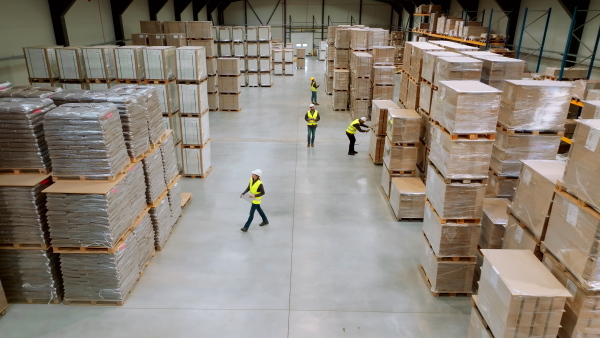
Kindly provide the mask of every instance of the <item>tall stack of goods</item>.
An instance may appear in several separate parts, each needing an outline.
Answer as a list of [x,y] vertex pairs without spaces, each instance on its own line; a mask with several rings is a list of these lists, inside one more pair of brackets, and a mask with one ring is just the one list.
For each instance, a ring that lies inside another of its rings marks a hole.
[[123,46],[115,49],[116,73],[116,82],[122,84],[142,84],[146,77],[144,58],[144,51],[146,47],[142,46]]
[[167,46],[178,47],[187,46],[186,35],[186,22],[178,21],[162,21],[163,33],[165,37],[165,45]]
[[257,26],[258,42],[258,47],[259,65],[261,73],[259,81],[261,86],[269,87],[272,85],[271,68],[270,60],[273,57],[271,47],[271,26]]
[[58,65],[60,77],[59,81],[60,85],[63,89],[88,89],[89,85],[85,82],[86,76],[86,69],[84,61],[83,52],[80,47],[61,47],[55,49]]
[[116,84],[116,74],[115,55],[114,51],[118,46],[93,46],[91,47],[81,47],[82,51],[86,74],[86,80],[90,90],[106,90]]
[[205,177],[210,170],[211,164],[210,158],[209,117],[209,111],[205,47],[179,47],[177,51],[177,67],[181,120],[179,129],[183,131],[181,137],[182,144],[178,147],[182,147],[184,174]]
[[459,52],[467,56],[483,61],[481,81],[503,91],[505,80],[519,80],[523,78],[523,74],[525,67],[525,61],[513,58],[509,58],[489,52],[471,51],[460,50]]
[[[378,165],[383,164],[383,155],[387,131],[388,109],[398,108],[400,107],[391,100],[373,100],[372,105],[371,114],[370,114],[372,123],[371,127],[373,132],[370,135],[370,141],[369,154],[374,164]],[[389,183],[388,187],[384,189],[389,198]]]
[[26,62],[30,84],[41,87],[55,86],[58,84],[60,75],[56,53],[56,49],[62,46],[37,46],[35,47],[24,47],[23,50]]
[[352,117],[355,119],[363,116],[368,117],[370,113],[370,106],[372,94],[372,84],[371,80],[373,59],[369,53],[352,51],[351,55],[350,70],[351,75],[350,79],[350,105],[352,112]]
[[161,112],[164,114],[173,114],[179,110],[179,101],[178,88],[176,80],[177,72],[176,63],[176,47],[156,46],[144,48],[144,58],[146,77],[144,83],[155,88],[159,99]]
[[[258,50],[258,28],[247,26],[246,29],[246,40],[245,44],[246,48],[246,54],[247,82],[249,87],[258,87],[260,82],[260,72],[264,71],[260,68],[260,62]],[[265,71],[271,72],[271,67],[269,66]],[[270,58],[268,62],[270,65]]]
[[502,247],[508,221],[508,217],[507,212],[510,202],[508,199],[500,198],[485,198],[483,204],[483,213],[481,223],[481,233],[479,237],[479,246],[476,252],[476,263],[473,281],[473,289],[477,290],[479,281],[481,276],[481,268],[483,264],[483,255],[480,249],[501,249]]
[[372,81],[373,86],[372,91],[372,100],[393,100],[395,84],[395,68],[394,64],[395,52],[395,47],[391,46],[375,46],[372,51],[373,60]]
[[247,64],[246,55],[247,57],[245,42],[245,26],[230,26],[231,31],[232,47],[232,57],[238,58],[240,65],[241,77],[240,84],[243,88],[248,85],[247,73]]
[[504,82],[504,88],[498,121],[497,135],[493,150],[489,176],[490,188],[486,196],[493,197],[503,197],[512,199],[519,175],[522,168],[522,160],[554,160],[558,152],[561,138],[564,134],[564,129],[571,98],[572,85],[566,82],[550,81],[518,80],[509,80]]
[[431,146],[426,177],[426,202],[423,226],[424,238],[424,250],[421,256],[421,264],[429,283],[430,290],[434,295],[445,294],[470,294],[475,266],[476,253],[480,235],[486,182],[500,104],[501,91],[477,81],[439,81],[439,89],[434,95],[431,110]]
[[[41,191],[52,184],[49,174],[50,170],[50,161],[43,131],[44,117],[56,105],[49,99],[1,98],[0,103],[0,133],[4,139],[0,146],[0,167],[2,172],[7,174],[0,175],[0,212],[3,216],[0,220],[0,276],[8,302],[27,303],[59,303],[63,296],[58,254],[53,253],[50,244],[47,218],[46,197]],[[4,310],[6,299],[2,299],[0,309]],[[13,148],[10,144],[19,144],[18,148]]]
[[218,85],[219,95],[219,106],[221,111],[241,111],[240,102],[240,85],[241,75],[238,58],[218,58],[217,61]]
[[300,69],[304,69],[306,66],[306,48],[296,48],[296,68]]
[[195,21],[191,22],[186,22],[187,36],[189,46],[205,46],[207,79],[207,87],[209,103],[209,111],[217,111],[219,107],[218,85],[217,78],[217,65],[216,58],[218,55],[218,49],[214,42],[212,34],[213,28],[211,21]]
[[317,56],[319,61],[326,61],[327,59],[327,54],[328,44],[327,40],[321,40],[319,44],[318,54]]
[[469,331],[469,337],[555,337],[559,335],[559,331],[566,301],[574,297],[544,266],[531,252],[524,250],[492,250],[486,249],[482,251],[484,258],[479,284],[478,295],[473,297]]
[[402,66],[403,62],[404,48],[405,43],[404,38],[404,31],[392,31],[390,34],[390,41],[389,45],[395,47],[394,64],[396,70],[400,70]]
[[273,62],[274,75],[278,76],[283,75],[284,75],[284,50],[281,48],[276,48],[274,47],[272,52]]
[[293,63],[294,58],[293,55],[293,48],[284,48],[283,51],[283,60],[284,62],[283,67],[283,71],[284,75],[291,76],[295,75],[294,74]]
[[[338,26],[335,31],[334,54],[334,68],[341,70],[341,69],[349,71],[350,63],[350,31],[349,26]],[[348,88],[342,89],[333,89],[333,109],[337,111],[343,111],[348,109],[349,93],[349,82],[348,84]]]
[[234,57],[233,51],[232,32],[232,26],[218,26],[219,48],[219,53],[218,51],[220,57]]
[[335,65],[334,63],[335,57],[335,43],[337,26],[328,26],[327,37],[327,45],[326,58],[324,78],[325,90],[328,95],[333,95],[333,81]]
[[407,42],[405,45],[402,69],[403,70],[401,80],[399,99],[400,103],[407,108],[416,110],[419,104],[420,86],[419,81],[421,77],[424,53],[430,51],[444,51],[444,48],[425,42]]
[[600,271],[597,246],[598,242],[596,234],[600,228],[600,192],[597,171],[600,161],[600,120],[596,119],[578,120],[563,178],[558,183],[542,248],[544,255],[544,262],[551,270],[571,292],[575,297],[573,301],[567,303],[566,311],[561,323],[562,327],[559,336],[581,336],[585,334],[592,336],[600,334],[600,323],[597,304],[600,300]]

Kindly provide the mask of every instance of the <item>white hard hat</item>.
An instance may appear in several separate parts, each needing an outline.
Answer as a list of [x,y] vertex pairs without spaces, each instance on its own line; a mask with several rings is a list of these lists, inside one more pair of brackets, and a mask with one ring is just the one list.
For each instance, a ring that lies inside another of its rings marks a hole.
[[365,117],[361,117],[360,120],[365,121],[368,119]]
[[316,106],[314,104],[310,104],[309,108],[310,107],[311,108]]
[[258,169],[256,169],[252,171],[252,174],[259,176],[262,176],[262,170]]

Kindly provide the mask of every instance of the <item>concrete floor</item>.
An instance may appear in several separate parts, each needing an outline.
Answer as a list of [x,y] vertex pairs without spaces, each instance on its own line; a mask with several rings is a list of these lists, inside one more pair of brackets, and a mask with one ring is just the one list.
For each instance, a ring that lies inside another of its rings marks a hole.
[[[324,95],[324,83],[319,92],[321,121],[317,130],[315,148],[306,148],[306,125],[303,117],[310,103],[309,77],[313,76],[321,83],[325,64],[310,57],[306,70],[297,70],[295,76],[275,77],[272,88],[242,88],[242,112],[210,112],[213,169],[207,179],[183,179],[184,191],[192,192],[193,196],[164,250],[157,253],[123,307],[44,305],[11,305],[0,321],[0,337],[258,337],[262,338],[367,337],[466,337],[470,311],[469,298],[435,298],[429,292],[418,270],[419,254],[422,249],[421,223],[396,223],[380,185],[382,167],[373,165],[368,154],[368,137],[358,136],[357,156],[347,156],[347,139],[344,132],[350,120],[349,113],[331,111],[331,96]],[[262,205],[270,221],[267,227],[259,227],[259,214],[246,234],[239,230],[245,221],[250,205],[239,198],[254,168],[262,168],[266,193]]]

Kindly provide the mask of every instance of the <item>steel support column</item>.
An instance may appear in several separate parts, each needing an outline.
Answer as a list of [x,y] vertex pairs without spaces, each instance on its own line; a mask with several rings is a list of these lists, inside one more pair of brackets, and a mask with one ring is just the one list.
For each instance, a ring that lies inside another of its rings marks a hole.
[[363,0],[360,0],[359,3],[359,17],[358,21],[359,25],[362,24],[362,12],[363,4]]
[[125,40],[123,24],[122,15],[125,11],[130,5],[134,0],[110,0],[111,10],[114,30],[115,36],[115,40]]
[[[568,37],[570,41],[570,46],[568,50],[568,54],[576,55],[579,53],[580,41],[582,37],[584,29],[582,26],[586,23],[586,18],[587,16],[584,11],[589,10],[590,0],[571,0],[567,1],[563,0],[559,0],[559,2],[572,19],[575,12],[583,12],[585,13],[579,13],[579,15],[575,15],[574,25],[572,33]],[[576,64],[577,56],[568,56],[565,66],[570,67]]]
[[325,0],[322,0],[322,8],[321,27],[322,25],[321,34],[321,40],[323,40],[325,39],[324,34],[326,25],[325,24],[324,17],[325,19],[325,12],[324,8],[325,4]]
[[193,0],[174,0],[174,7],[175,21],[181,21],[181,14],[187,7],[192,1]]
[[208,1],[209,0],[192,0],[193,20],[195,21],[199,21],[199,12],[207,5]]
[[56,44],[61,45],[68,46],[69,44],[68,36],[64,16],[75,2],[75,0],[48,0],[48,3],[50,11]]
[[505,12],[510,12],[510,16],[508,17],[509,23],[508,21],[507,38],[507,42],[506,40],[507,45],[514,45],[514,40],[516,33],[518,17],[521,4],[521,0],[496,0],[496,2],[501,9]]
[[217,9],[220,4],[221,4],[222,0],[209,0],[206,5],[207,11],[207,20],[209,21],[213,21],[214,24],[214,22],[212,16],[212,12],[216,9]]
[[156,21],[157,19],[157,15],[164,6],[168,1],[169,0],[148,0],[148,3],[150,18],[151,21]]

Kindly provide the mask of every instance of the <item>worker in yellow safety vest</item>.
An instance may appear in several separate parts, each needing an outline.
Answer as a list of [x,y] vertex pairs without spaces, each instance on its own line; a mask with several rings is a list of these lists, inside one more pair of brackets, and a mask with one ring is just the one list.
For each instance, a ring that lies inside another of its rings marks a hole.
[[308,134],[307,138],[308,142],[307,147],[314,147],[314,142],[317,125],[318,121],[320,121],[320,117],[319,113],[316,109],[315,111],[315,106],[314,104],[310,104],[310,109],[305,115],[305,120],[307,123],[308,130]]
[[262,172],[260,169],[255,169],[257,170],[252,171],[252,176],[249,183],[247,188],[240,196],[241,199],[248,192],[250,192],[250,198],[252,198],[252,204],[248,220],[247,221],[243,228],[239,229],[244,232],[247,232],[250,225],[253,219],[255,211],[258,211],[262,219],[262,223],[259,224],[259,226],[264,226],[269,224],[268,220],[260,205],[262,198],[265,193],[264,187],[260,179]]
[[314,77],[311,77],[310,79],[311,81],[311,85],[310,83],[311,89],[311,102],[316,105],[319,105],[317,101],[317,90],[319,86],[316,82]]
[[362,118],[353,120],[349,126],[346,131],[346,134],[350,142],[348,155],[354,155],[358,153],[354,150],[354,146],[356,142],[355,134],[357,130],[360,132],[367,132],[371,129],[366,129],[364,130],[360,128],[361,126],[367,128],[371,128],[365,124],[363,123],[366,121],[366,117],[360,117]]

